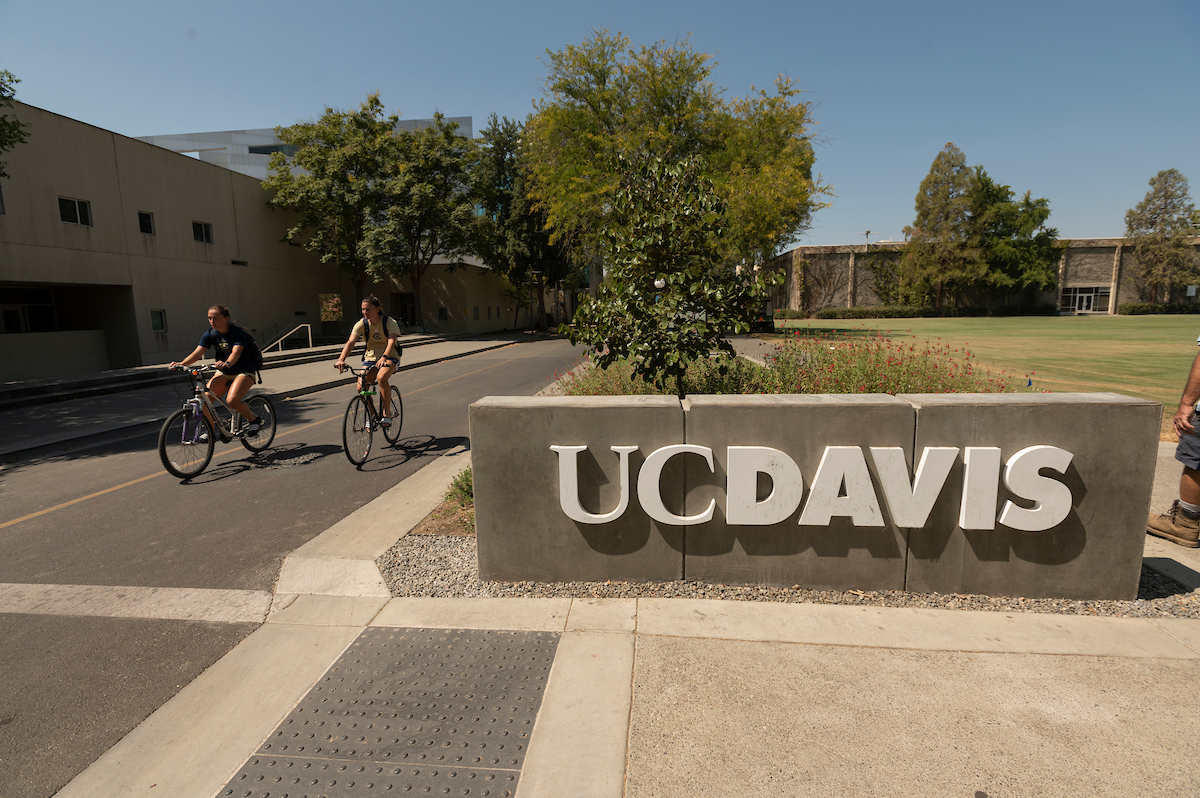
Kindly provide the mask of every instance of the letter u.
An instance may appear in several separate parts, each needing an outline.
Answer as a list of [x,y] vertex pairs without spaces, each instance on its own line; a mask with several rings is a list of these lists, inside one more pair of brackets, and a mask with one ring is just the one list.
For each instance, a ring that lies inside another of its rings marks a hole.
[[639,450],[637,446],[610,446],[611,450],[618,453],[620,459],[619,468],[620,495],[617,507],[608,513],[600,514],[592,514],[583,509],[580,503],[578,489],[577,458],[578,453],[587,450],[588,446],[565,446],[553,445],[549,448],[558,453],[559,469],[559,488],[560,506],[565,514],[574,521],[586,524],[602,524],[618,519],[627,509],[629,501],[629,453]]

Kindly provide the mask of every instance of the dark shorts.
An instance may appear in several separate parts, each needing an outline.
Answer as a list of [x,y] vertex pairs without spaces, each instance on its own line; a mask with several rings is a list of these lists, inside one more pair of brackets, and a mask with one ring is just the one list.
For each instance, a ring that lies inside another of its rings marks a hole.
[[[1175,455],[1176,459],[1194,470],[1200,471],[1200,435],[1191,435],[1185,434],[1180,436]],[[1194,428],[1200,433],[1200,418],[1194,412],[1190,420]]]
[[[394,366],[398,365],[400,358],[388,356],[383,356],[378,360],[385,361],[389,361]],[[363,364],[364,368],[370,368],[376,366],[379,361],[369,361],[364,359]]]

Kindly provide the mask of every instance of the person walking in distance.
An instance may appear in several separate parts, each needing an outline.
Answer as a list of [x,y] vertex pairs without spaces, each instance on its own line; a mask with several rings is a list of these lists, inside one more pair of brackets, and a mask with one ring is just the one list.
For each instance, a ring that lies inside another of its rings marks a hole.
[[401,349],[398,343],[400,329],[396,320],[383,314],[380,300],[371,294],[361,301],[362,319],[356,323],[334,366],[342,373],[346,368],[345,360],[360,337],[365,337],[366,343],[363,364],[369,371],[359,378],[358,390],[378,379],[381,390],[381,410],[380,427],[390,428],[391,388],[388,380],[395,372],[398,366]]
[[1196,406],[1200,398],[1200,354],[1192,364],[1177,412],[1173,419],[1173,427],[1179,438],[1175,456],[1184,466],[1180,481],[1179,495],[1168,512],[1160,515],[1151,515],[1148,520],[1147,533],[1189,547],[1200,547],[1200,432]]

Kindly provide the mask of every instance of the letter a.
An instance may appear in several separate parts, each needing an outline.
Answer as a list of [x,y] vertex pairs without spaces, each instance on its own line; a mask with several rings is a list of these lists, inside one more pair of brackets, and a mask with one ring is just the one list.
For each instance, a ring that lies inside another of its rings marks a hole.
[[[851,517],[855,526],[881,527],[885,525],[862,450],[856,446],[827,446],[814,477],[808,500],[799,519],[800,525],[827,526],[834,515]],[[846,488],[846,496],[839,496],[843,481]]]
[[618,453],[620,460],[620,497],[617,507],[609,513],[601,514],[592,514],[584,510],[579,502],[577,468],[577,453],[587,450],[588,446],[561,446],[553,445],[549,448],[559,454],[559,484],[560,506],[567,516],[577,522],[587,524],[601,524],[613,521],[620,517],[628,507],[629,499],[629,453],[639,450],[637,446],[611,446],[611,450]]

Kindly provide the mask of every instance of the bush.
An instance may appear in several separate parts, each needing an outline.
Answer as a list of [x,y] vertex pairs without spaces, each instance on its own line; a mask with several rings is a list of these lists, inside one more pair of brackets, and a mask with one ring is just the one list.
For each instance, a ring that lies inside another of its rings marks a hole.
[[915,318],[937,314],[928,310],[910,306],[892,305],[875,307],[859,306],[847,308],[828,307],[816,312],[815,319],[871,319],[894,318]]
[[1119,315],[1144,315],[1167,314],[1200,314],[1200,303],[1151,303],[1137,302],[1135,303],[1123,303],[1118,306],[1117,311]]
[[[979,370],[969,349],[952,349],[947,345],[893,341],[878,334],[858,337],[812,330],[790,336],[767,358],[767,369],[742,358],[716,357],[690,364],[685,378],[689,394],[882,393],[1014,392],[1025,390],[1024,379],[1002,373],[998,375]],[[587,368],[565,377],[560,384],[564,395],[634,395],[674,393],[655,389],[653,385],[636,377],[630,364],[621,360],[607,369]]]
[[455,476],[448,490],[444,496],[444,500],[456,502],[461,506],[473,505],[473,492],[472,471],[470,467],[466,467]]
[[807,318],[807,314],[803,310],[787,309],[775,309],[774,316],[778,319],[800,319]]

